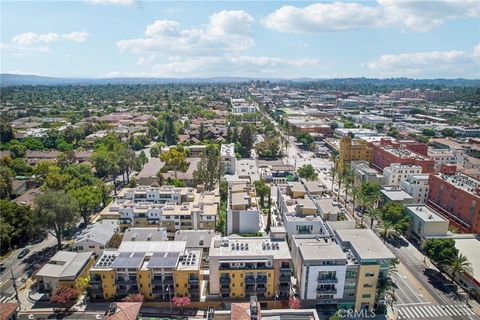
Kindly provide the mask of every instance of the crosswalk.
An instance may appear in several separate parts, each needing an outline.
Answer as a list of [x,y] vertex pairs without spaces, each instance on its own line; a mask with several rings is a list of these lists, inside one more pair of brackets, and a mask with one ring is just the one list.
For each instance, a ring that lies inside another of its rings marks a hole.
[[0,295],[0,303],[5,303],[15,299],[15,294],[11,294],[13,295],[8,296],[10,295]]
[[464,304],[439,305],[427,304],[422,305],[408,305],[398,306],[398,320],[407,319],[420,319],[427,318],[450,317],[462,317],[471,316],[475,314]]

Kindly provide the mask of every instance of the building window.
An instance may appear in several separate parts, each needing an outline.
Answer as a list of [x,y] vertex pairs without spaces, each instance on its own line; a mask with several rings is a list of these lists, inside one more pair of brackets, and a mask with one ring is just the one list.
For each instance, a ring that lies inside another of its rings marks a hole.
[[362,298],[364,299],[371,298],[371,294],[362,294]]
[[373,277],[376,275],[373,273],[367,273],[369,272],[365,273],[365,277]]

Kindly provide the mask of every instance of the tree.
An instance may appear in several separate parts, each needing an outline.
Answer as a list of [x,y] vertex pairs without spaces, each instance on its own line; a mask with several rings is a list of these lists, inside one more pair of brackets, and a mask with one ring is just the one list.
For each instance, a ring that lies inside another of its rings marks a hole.
[[445,264],[446,266],[446,270],[451,276],[452,281],[455,281],[455,278],[458,273],[473,275],[473,269],[470,262],[469,263],[468,258],[459,252],[454,256],[451,256],[450,258],[446,260]]
[[63,286],[60,286],[57,290],[54,295],[50,297],[50,302],[53,304],[59,304],[63,305],[68,304],[75,302],[78,298],[78,291],[72,288]]
[[374,221],[378,219],[381,215],[381,210],[372,206],[367,208],[365,215],[371,219],[370,222],[370,228],[373,229],[373,227]]
[[173,118],[174,117],[169,114],[167,114],[164,120],[164,129],[163,133],[162,140],[167,146],[174,145],[176,144],[178,139],[175,126],[175,122]]
[[259,143],[255,146],[255,148],[259,157],[260,158],[264,158],[268,159],[277,158],[280,154],[280,144],[278,138],[268,138],[263,141]]
[[268,195],[268,212],[267,221],[265,229],[266,232],[269,233],[271,229],[272,220],[271,211],[271,192],[269,192]]
[[308,180],[316,180],[318,177],[318,175],[315,170],[311,164],[307,164],[298,169],[298,173],[299,177]]
[[456,135],[455,131],[451,128],[443,128],[441,132],[444,137],[455,137]]
[[150,156],[153,157],[158,158],[160,154],[160,149],[158,145],[153,145],[150,149]]
[[70,191],[70,195],[77,200],[79,206],[80,212],[83,218],[85,225],[87,225],[89,221],[89,217],[94,211],[100,205],[102,201],[102,195],[100,190],[94,186],[83,186],[83,187]]
[[134,294],[130,294],[125,297],[120,301],[124,302],[143,302],[144,300],[144,296],[142,294],[138,293]]
[[165,181],[165,179],[162,172],[160,171],[162,170],[159,170],[156,175],[156,180],[159,186],[160,186],[164,185]]
[[388,238],[394,233],[396,232],[396,230],[393,224],[387,221],[383,220],[382,219],[379,226],[377,226],[377,229],[381,235],[381,236],[383,239],[384,244]]
[[165,163],[164,167],[162,168],[162,172],[166,172],[169,170],[173,170],[175,175],[175,180],[177,177],[177,172],[180,171],[184,172],[187,168],[187,164],[185,160],[186,159],[186,155],[185,151],[176,147],[170,147],[169,151],[165,152],[160,155],[160,159]]
[[291,309],[299,309],[301,305],[301,303],[300,299],[296,298],[292,296],[290,296],[288,302],[290,310]]
[[11,123],[6,119],[2,116],[0,119],[0,141],[3,143],[7,143],[11,140],[14,139],[14,134]]
[[398,129],[394,127],[390,127],[388,131],[387,130],[387,135],[392,137],[397,138],[399,137],[399,133]]
[[39,220],[39,224],[57,238],[57,246],[60,251],[62,248],[62,240],[63,232],[67,229],[74,226],[74,225],[77,220],[79,210],[77,201],[69,195],[63,191],[53,191],[47,190],[46,192],[38,196],[35,200],[36,207],[35,208],[35,212]]
[[33,173],[35,177],[38,182],[43,183],[45,180],[48,174],[52,172],[60,172],[60,168],[56,165],[55,161],[51,160],[39,160],[33,168]]
[[381,210],[381,219],[387,222],[393,226],[398,232],[405,232],[409,225],[409,217],[407,213],[403,204],[395,202],[389,202],[383,206]]
[[250,153],[253,146],[255,129],[252,124],[248,124],[242,129],[240,137],[241,150],[240,151],[242,157],[246,158],[250,157]]
[[5,167],[0,167],[0,199],[10,199],[10,197],[12,193],[12,179],[10,171]]
[[339,126],[337,122],[331,122],[330,125],[331,130],[333,131],[339,127],[337,126]]
[[254,182],[257,195],[260,197],[260,203],[261,207],[264,207],[264,203],[265,195],[267,195],[270,191],[270,187],[265,183],[266,182],[262,179],[259,180]]
[[205,130],[203,120],[200,125],[198,136],[198,138],[201,142],[202,141],[205,139]]
[[451,239],[428,239],[425,244],[424,250],[428,258],[434,262],[442,269],[448,261],[453,261],[454,258],[458,256],[458,249],[455,248],[455,240]]
[[175,306],[176,307],[181,309],[181,313],[183,313],[183,308],[191,304],[191,300],[188,296],[180,297],[175,296],[175,297],[172,298],[172,302]]
[[21,158],[25,157],[27,149],[24,145],[20,144],[14,144],[9,147],[9,150],[13,158]]
[[64,152],[63,152],[58,155],[57,158],[57,163],[59,167],[63,169],[70,165],[75,164],[77,161],[77,159],[74,151],[72,150]]
[[435,136],[435,131],[433,129],[429,128],[425,128],[424,130],[423,128],[422,134],[425,136],[431,137]]
[[0,249],[2,253],[13,246],[17,246],[30,239],[38,233],[38,224],[36,221],[36,216],[29,206],[21,205],[9,200],[0,200]]

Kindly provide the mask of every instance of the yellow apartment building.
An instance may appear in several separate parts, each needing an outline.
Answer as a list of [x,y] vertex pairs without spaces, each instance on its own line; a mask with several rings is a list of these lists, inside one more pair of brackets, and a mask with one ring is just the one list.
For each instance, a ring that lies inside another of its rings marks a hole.
[[119,299],[130,294],[141,293],[147,300],[156,301],[168,301],[175,296],[188,296],[193,300],[199,300],[201,291],[201,278],[200,269],[202,257],[202,250],[186,250],[186,241],[123,241],[118,250],[111,251],[107,249],[90,271],[90,295],[92,299],[109,300]]
[[212,240],[209,256],[209,269],[210,273],[209,286],[211,295],[218,295],[221,299],[236,300],[247,300],[254,295],[261,299],[271,299],[276,296],[280,298],[286,298],[290,295],[291,272],[291,256],[286,242],[273,242],[268,238],[261,237],[245,238],[236,236],[225,238],[217,237]]
[[370,162],[372,161],[373,150],[372,149],[372,143],[361,139],[353,139],[348,136],[341,138],[340,144],[339,155],[337,162],[337,171],[342,173],[350,168],[351,161],[360,160],[364,160]]

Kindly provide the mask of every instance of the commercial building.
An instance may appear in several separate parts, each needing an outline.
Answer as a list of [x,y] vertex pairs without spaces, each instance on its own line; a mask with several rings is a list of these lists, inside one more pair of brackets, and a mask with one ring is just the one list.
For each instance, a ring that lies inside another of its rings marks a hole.
[[389,186],[400,186],[401,182],[405,179],[410,175],[421,174],[422,170],[422,167],[415,165],[404,165],[397,163],[392,163],[387,167],[383,169],[383,174],[385,178],[384,181],[384,185]]
[[478,249],[480,246],[480,236],[474,237],[464,237],[455,239],[455,247],[461,254],[465,256],[470,263],[472,268],[472,273],[459,273],[456,275],[456,279],[461,285],[464,289],[466,293],[467,292],[475,299],[480,299],[480,256],[478,253]]
[[83,252],[93,252],[96,256],[100,256],[103,252],[107,243],[115,233],[119,231],[119,220],[113,219],[105,219],[91,225],[87,225],[76,238],[75,242],[72,246],[72,251]]
[[187,187],[179,188],[172,186],[153,187],[141,186],[140,187],[123,189],[119,194],[116,202],[112,203],[108,208],[100,214],[105,217],[112,217],[116,216],[120,221],[120,229],[124,230],[130,227],[162,227],[167,229],[169,236],[173,237],[174,232],[181,229],[200,229],[211,230],[215,228],[220,198],[218,189],[200,192],[196,189]]
[[427,206],[423,205],[406,205],[406,211],[410,218],[410,223],[406,234],[421,243],[430,237],[441,236],[446,236],[448,231],[449,221],[436,212],[432,209]]
[[254,295],[261,299],[271,299],[277,295],[279,299],[288,298],[290,294],[291,275],[292,271],[291,256],[287,243],[282,241],[274,242],[268,238],[259,237],[255,238],[230,237],[226,238],[217,237],[213,240],[210,248],[209,275],[210,294],[219,296],[223,299],[248,299]]
[[225,174],[235,174],[236,168],[237,158],[236,160],[234,145],[233,143],[229,144],[223,144],[222,143],[220,152],[224,167],[224,170]]
[[416,174],[414,175],[408,175],[406,179],[402,180],[400,185],[403,191],[410,195],[413,199],[412,203],[417,204],[422,204],[426,203],[428,197],[429,189],[429,174]]
[[233,233],[255,233],[259,231],[262,224],[261,214],[258,205],[254,187],[252,184],[240,180],[238,183],[233,183],[229,190],[227,209],[227,219],[226,223],[227,233],[229,235]]
[[422,167],[422,173],[434,173],[435,161],[427,157],[427,145],[410,141],[392,141],[388,139],[383,139],[378,143],[373,144],[373,149],[372,164],[381,171],[393,163],[398,163],[402,165],[414,165]]
[[381,174],[375,169],[371,168],[368,161],[362,160],[355,161],[351,161],[351,168],[354,174],[354,184],[357,186],[367,182],[374,184],[383,185],[384,183],[385,176]]
[[371,125],[375,126],[375,125],[379,124],[383,125],[387,125],[392,123],[392,119],[390,118],[385,117],[376,115],[366,114],[359,114],[361,115],[357,115],[353,116],[353,117],[357,123]]
[[428,157],[429,157],[435,161],[435,165],[434,168],[437,173],[440,169],[441,165],[445,164],[449,164],[453,165],[457,164],[457,158],[454,152],[451,151],[447,149],[437,149],[429,148],[428,151]]
[[326,135],[330,135],[332,133],[332,129],[327,121],[314,117],[288,117],[286,120],[290,126],[294,129],[302,132],[315,133]]
[[456,172],[456,166],[441,166],[441,172],[434,175],[430,175],[429,182],[429,189],[428,204],[437,210],[448,219],[462,231],[471,233],[480,234],[480,180],[475,179],[461,173]]
[[39,270],[35,276],[39,284],[40,290],[53,294],[57,291],[59,287],[78,288],[78,284],[80,280],[88,275],[88,271],[95,261],[93,252],[81,252],[59,251]]
[[202,250],[187,250],[185,241],[124,241],[117,250],[106,250],[90,271],[90,295],[92,299],[111,300],[119,299],[130,294],[140,293],[148,300],[159,300],[168,301],[175,296],[188,296],[193,300],[200,300],[202,277],[201,279],[200,267],[202,259]]
[[340,142],[339,156],[337,162],[337,171],[342,172],[351,167],[351,161],[363,160],[370,163],[372,160],[372,144],[364,140],[360,139],[352,139],[348,136],[342,138]]

